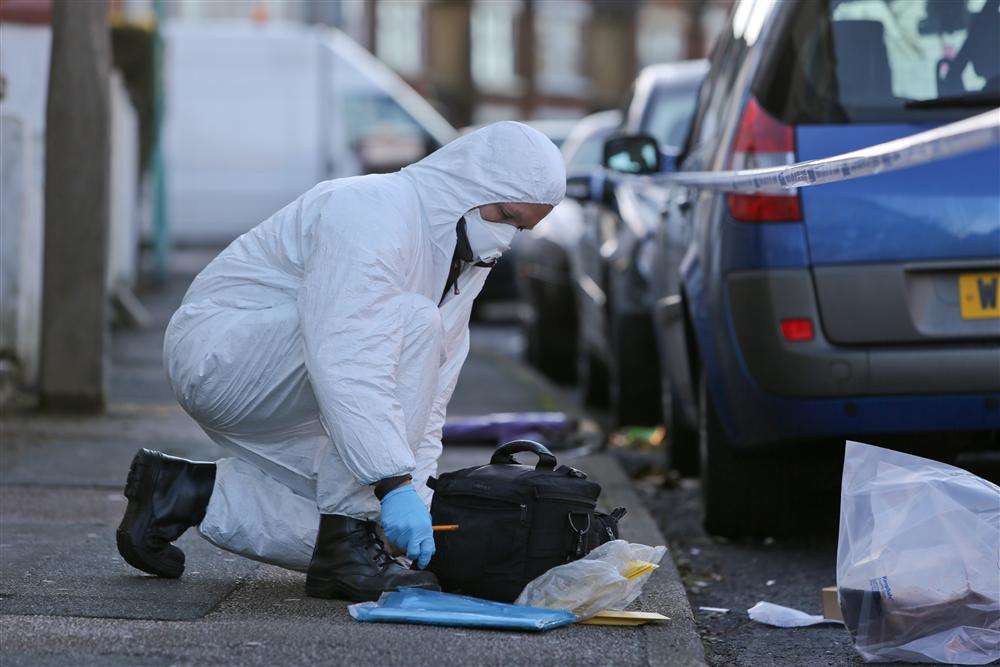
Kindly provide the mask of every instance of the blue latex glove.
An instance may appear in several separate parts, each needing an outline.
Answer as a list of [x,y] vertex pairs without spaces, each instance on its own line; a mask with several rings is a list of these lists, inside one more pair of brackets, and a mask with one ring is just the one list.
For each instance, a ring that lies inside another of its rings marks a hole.
[[416,562],[420,569],[425,569],[435,552],[435,548],[431,517],[428,509],[416,492],[412,484],[407,483],[391,491],[381,499],[381,525],[388,540],[398,548],[405,549],[407,557]]

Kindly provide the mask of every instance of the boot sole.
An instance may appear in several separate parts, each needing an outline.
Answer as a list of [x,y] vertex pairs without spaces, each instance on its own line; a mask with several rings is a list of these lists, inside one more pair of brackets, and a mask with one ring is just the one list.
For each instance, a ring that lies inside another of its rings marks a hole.
[[133,458],[123,494],[129,502],[122,520],[116,532],[116,540],[119,553],[126,562],[133,567],[148,574],[166,578],[179,578],[184,570],[184,565],[156,559],[134,544],[129,527],[135,522],[141,502],[151,503],[151,491],[155,485],[155,474],[151,465],[147,465],[145,461],[147,457],[145,450],[140,450]]
[[[307,580],[305,587],[306,596],[325,599],[337,599],[355,602],[377,601],[381,594],[398,590],[397,588],[373,591],[365,591],[336,582],[329,581],[317,583]],[[440,591],[440,587],[433,584],[408,585],[406,588],[415,588],[425,590]]]

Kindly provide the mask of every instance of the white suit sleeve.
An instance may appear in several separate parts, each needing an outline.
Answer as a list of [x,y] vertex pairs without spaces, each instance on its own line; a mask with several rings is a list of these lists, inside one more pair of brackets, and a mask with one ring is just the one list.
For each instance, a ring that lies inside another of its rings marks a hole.
[[439,371],[438,388],[429,416],[425,434],[417,448],[416,459],[416,469],[413,475],[414,483],[424,501],[430,503],[431,492],[426,486],[427,478],[436,474],[438,460],[443,449],[441,440],[447,409],[469,350],[470,340],[469,322],[473,303],[471,298],[450,300],[441,308],[441,312],[445,333],[445,359]]
[[[404,417],[398,394],[397,373],[402,346],[406,297],[399,283],[408,254],[408,240],[400,224],[354,224],[348,219],[332,220],[327,208],[315,223],[311,250],[305,258],[303,283],[298,303],[304,341],[306,368],[319,405],[322,422],[345,465],[361,484],[370,484],[388,477],[413,473],[415,460],[407,441]],[[374,210],[364,217],[378,219]]]

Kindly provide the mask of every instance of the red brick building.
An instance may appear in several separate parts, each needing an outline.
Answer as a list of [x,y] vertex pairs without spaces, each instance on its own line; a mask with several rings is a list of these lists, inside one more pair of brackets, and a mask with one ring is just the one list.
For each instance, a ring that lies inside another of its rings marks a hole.
[[570,117],[618,105],[640,67],[653,63],[703,57],[726,20],[732,0],[367,0],[342,6],[341,25],[431,100],[435,100],[457,126],[506,118]]
[[[618,105],[639,68],[643,65],[704,56],[727,19],[732,0],[225,0],[164,0],[167,16],[192,20],[244,17],[259,21],[293,20],[338,26],[373,52],[439,107],[456,126],[508,118],[571,117]],[[153,0],[114,0],[129,14],[148,12]]]

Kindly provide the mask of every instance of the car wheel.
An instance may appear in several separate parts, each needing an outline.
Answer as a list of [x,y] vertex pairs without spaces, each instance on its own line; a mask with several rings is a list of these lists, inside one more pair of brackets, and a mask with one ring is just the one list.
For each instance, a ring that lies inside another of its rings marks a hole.
[[537,307],[533,298],[529,298],[529,302],[531,306],[532,314],[528,317],[524,318],[522,325],[522,330],[525,343],[524,353],[526,362],[536,369],[540,367],[541,359],[541,355],[540,342],[541,338],[537,316]]
[[531,334],[535,339],[528,344],[534,346],[534,356],[533,365],[544,374],[559,383],[570,384],[576,381],[577,371],[577,326],[573,295],[568,289],[555,288],[548,286],[550,290],[557,289],[556,293],[546,298],[545,286],[539,286],[534,292],[535,296],[532,300],[532,307],[534,311]]
[[653,425],[659,423],[661,415],[660,406],[660,383],[655,338],[649,319],[641,316],[625,316],[619,315],[614,317],[611,340],[614,362],[611,371],[611,389],[610,393],[612,416],[617,426],[634,425]]
[[608,407],[609,401],[609,391],[608,373],[605,365],[594,352],[581,343],[578,347],[577,382],[580,388],[582,402],[585,406],[602,409]]
[[701,480],[705,528],[709,533],[726,537],[773,537],[819,533],[830,534],[837,529],[839,488],[843,459],[843,442],[804,442],[782,447],[756,447],[753,453],[739,452],[728,442],[709,394],[703,371],[699,389]]
[[711,534],[732,538],[757,535],[770,536],[777,522],[774,512],[780,510],[782,489],[777,471],[766,465],[758,458],[738,455],[728,441],[717,415],[703,374],[699,387],[699,436],[700,466],[705,530]]
[[664,421],[667,437],[667,445],[665,449],[667,470],[676,470],[682,477],[693,477],[698,475],[700,468],[699,435],[698,430],[688,427],[683,421],[679,400],[670,391],[664,391]]

